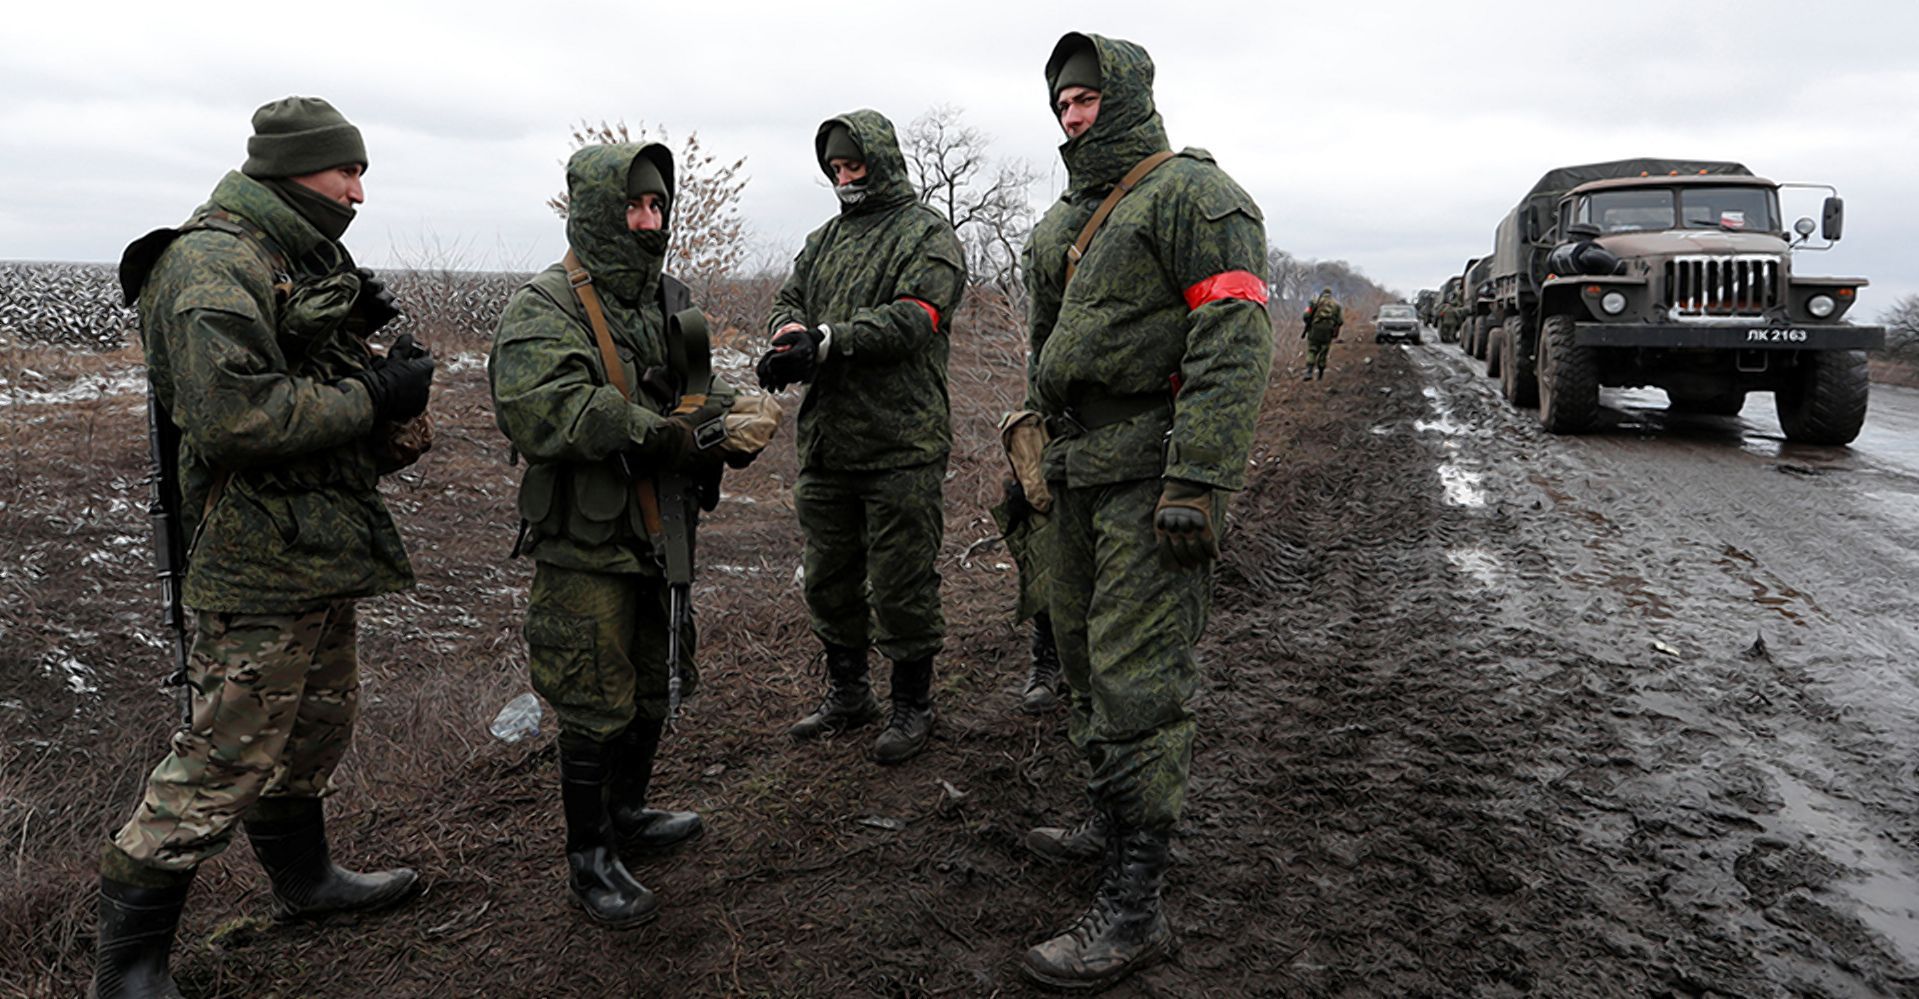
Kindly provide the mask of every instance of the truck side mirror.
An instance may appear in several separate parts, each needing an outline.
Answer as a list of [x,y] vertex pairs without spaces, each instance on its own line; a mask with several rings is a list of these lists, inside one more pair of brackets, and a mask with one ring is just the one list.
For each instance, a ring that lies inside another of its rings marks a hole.
[[1829,242],[1835,242],[1841,239],[1844,220],[1844,200],[1836,195],[1825,198],[1823,206],[1821,233],[1823,239]]

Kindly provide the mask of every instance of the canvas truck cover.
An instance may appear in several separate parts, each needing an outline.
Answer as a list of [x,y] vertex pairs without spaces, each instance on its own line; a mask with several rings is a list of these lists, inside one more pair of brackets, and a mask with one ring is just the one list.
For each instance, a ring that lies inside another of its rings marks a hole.
[[1618,160],[1556,168],[1545,173],[1506,215],[1496,228],[1492,273],[1494,279],[1519,275],[1529,285],[1544,276],[1536,270],[1543,265],[1546,250],[1535,251],[1525,239],[1524,222],[1528,208],[1538,206],[1542,229],[1550,225],[1558,199],[1572,189],[1592,181],[1645,176],[1649,178],[1672,175],[1712,175],[1753,176],[1745,166],[1736,162],[1650,158],[1630,158]]

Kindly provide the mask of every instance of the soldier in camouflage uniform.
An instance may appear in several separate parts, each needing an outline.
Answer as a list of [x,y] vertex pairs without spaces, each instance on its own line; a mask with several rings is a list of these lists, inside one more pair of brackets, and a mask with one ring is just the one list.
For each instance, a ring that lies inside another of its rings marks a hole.
[[1302,318],[1302,336],[1308,341],[1306,380],[1324,379],[1330,347],[1343,325],[1343,310],[1334,298],[1330,288],[1323,288],[1319,295],[1306,309]]
[[227,175],[184,227],[155,232],[129,248],[122,275],[130,297],[137,294],[151,393],[179,431],[183,536],[195,538],[184,581],[184,603],[196,613],[188,673],[192,720],[173,735],[170,752],[150,774],[141,803],[103,851],[95,993],[101,997],[177,996],[166,959],[197,866],[226,849],[236,824],[243,824],[283,911],[301,915],[377,909],[411,895],[417,876],[406,868],[360,875],[330,862],[321,801],[350,740],[359,691],[355,599],[407,589],[415,582],[402,542],[377,490],[391,427],[425,411],[433,369],[432,358],[402,342],[381,357],[368,350],[367,334],[395,315],[372,273],[358,269],[338,240],[363,198],[364,147],[359,131],[322,99],[288,98],[258,109],[244,167]]
[[1030,949],[1022,963],[1026,975],[1053,988],[1098,988],[1161,958],[1173,943],[1159,904],[1170,839],[1184,804],[1195,730],[1190,701],[1200,679],[1192,649],[1203,628],[1228,493],[1243,487],[1246,461],[1271,362],[1262,213],[1202,149],[1186,149],[1146,174],[1112,211],[1069,277],[1067,253],[1103,198],[1137,163],[1170,149],[1152,95],[1153,62],[1135,43],[1068,33],[1045,66],[1050,106],[1069,138],[1061,147],[1070,187],[1037,225],[1024,257],[1032,310],[1028,408],[1046,414],[1051,432],[1044,469],[1054,499],[1050,611],[1072,697],[1068,734],[1089,761],[1092,815],[1076,827],[1032,829],[1026,844],[1049,859],[1105,860],[1094,902],[1065,932]]
[[757,368],[761,386],[773,390],[801,381],[809,384],[797,421],[800,474],[795,486],[795,507],[804,537],[804,587],[814,632],[825,646],[829,688],[818,709],[789,729],[796,738],[815,738],[877,721],[881,711],[867,678],[868,647],[875,646],[892,664],[890,720],[873,744],[873,757],[882,764],[902,763],[924,749],[933,726],[932,672],[944,635],[936,562],[943,534],[942,485],[952,440],[947,384],[948,328],[967,277],[962,248],[950,223],[917,200],[891,122],[873,110],[858,110],[824,122],[815,135],[816,162],[835,186],[841,213],[809,235],[769,315],[772,343]]
[[1450,343],[1456,341],[1460,323],[1460,310],[1456,302],[1449,298],[1439,305],[1437,311],[1437,325],[1441,342]]
[[[701,835],[699,815],[648,808],[649,787],[669,705],[668,588],[646,525],[636,479],[649,491],[659,476],[676,475],[702,483],[702,503],[717,499],[719,456],[696,445],[693,431],[728,411],[734,392],[718,382],[702,406],[682,413],[669,382],[668,317],[692,305],[686,286],[663,274],[675,182],[670,151],[658,144],[613,144],[582,148],[567,163],[569,260],[545,269],[514,294],[503,313],[488,363],[497,424],[528,463],[518,498],[524,533],[517,549],[536,561],[525,626],[533,686],[556,709],[570,889],[592,920],[613,928],[635,927],[657,916],[658,900],[623,865],[618,847],[657,855]],[[606,370],[586,302],[575,287],[591,287],[635,398],[630,401]],[[690,673],[694,635],[686,633],[680,670]]]

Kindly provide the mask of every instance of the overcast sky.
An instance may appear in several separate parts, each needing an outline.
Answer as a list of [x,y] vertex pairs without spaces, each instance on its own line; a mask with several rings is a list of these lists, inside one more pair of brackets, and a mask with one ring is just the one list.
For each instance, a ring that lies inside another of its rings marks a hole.
[[612,118],[698,133],[710,152],[748,159],[744,210],[755,239],[785,255],[836,206],[810,156],[817,122],[852,107],[876,107],[902,126],[929,107],[949,103],[994,138],[993,151],[1037,167],[1036,204],[1050,202],[1064,182],[1040,69],[1054,41],[1068,29],[1103,33],[1143,44],[1158,64],[1157,100],[1175,146],[1205,146],[1264,208],[1270,243],[1308,258],[1342,258],[1403,293],[1434,285],[1489,247],[1496,222],[1541,173],[1555,165],[1636,156],[1735,159],[1773,180],[1830,182],[1847,198],[1847,238],[1831,253],[1800,255],[1801,272],[1870,277],[1859,313],[1875,317],[1898,296],[1918,292],[1919,4],[1597,0],[1578,4],[1375,2],[1237,4],[1178,2],[895,4],[521,2],[276,4],[269,3],[12,3],[0,39],[0,259],[112,260],[140,232],[180,221],[243,156],[253,108],[290,93],[326,96],[363,130],[369,151],[368,201],[345,241],[373,267],[442,259],[476,268],[535,269],[564,252],[562,226],[541,202],[560,188],[571,122]]

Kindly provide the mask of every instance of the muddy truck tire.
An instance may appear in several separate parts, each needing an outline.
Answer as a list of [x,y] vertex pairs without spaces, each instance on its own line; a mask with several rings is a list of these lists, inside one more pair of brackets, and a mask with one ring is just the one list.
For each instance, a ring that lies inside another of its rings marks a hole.
[[1505,334],[1502,326],[1489,326],[1482,331],[1481,335],[1484,340],[1484,348],[1481,356],[1485,363],[1485,376],[1496,380],[1501,377],[1501,366],[1504,349]]
[[1553,434],[1577,434],[1589,429],[1597,415],[1599,400],[1597,360],[1592,349],[1574,343],[1574,320],[1570,317],[1557,315],[1546,318],[1540,330],[1537,384],[1539,425]]
[[1788,440],[1799,443],[1830,445],[1850,444],[1859,434],[1866,414],[1870,387],[1867,355],[1863,350],[1812,352],[1801,354],[1797,382],[1774,393],[1778,418]]
[[1531,408],[1538,405],[1538,386],[1534,359],[1526,354],[1524,347],[1523,319],[1511,316],[1506,321],[1499,336],[1501,343],[1500,374],[1502,394],[1515,408]]

